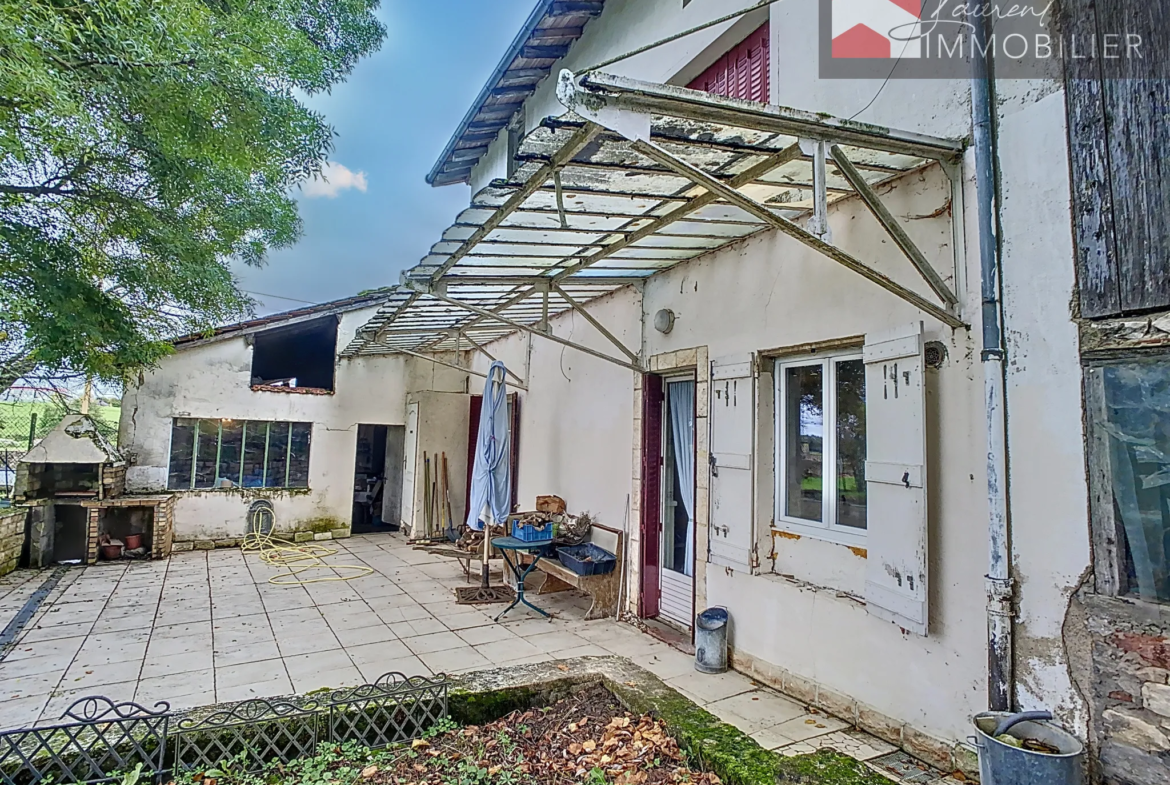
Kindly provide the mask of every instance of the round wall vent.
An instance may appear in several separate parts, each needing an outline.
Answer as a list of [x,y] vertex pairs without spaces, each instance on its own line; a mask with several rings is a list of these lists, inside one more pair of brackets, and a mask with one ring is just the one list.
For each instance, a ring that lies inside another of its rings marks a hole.
[[930,341],[925,344],[924,351],[924,361],[927,367],[937,369],[941,367],[947,358],[947,349],[944,343],[937,341]]

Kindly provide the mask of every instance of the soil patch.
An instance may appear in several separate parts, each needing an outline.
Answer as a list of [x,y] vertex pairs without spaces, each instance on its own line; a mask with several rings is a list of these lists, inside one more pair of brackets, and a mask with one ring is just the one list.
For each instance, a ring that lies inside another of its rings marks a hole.
[[714,774],[692,770],[675,740],[669,736],[663,723],[648,715],[638,716],[624,710],[613,695],[601,685],[594,685],[545,708],[516,711],[495,722],[452,730],[413,743],[410,754],[397,759],[394,766],[370,776],[371,783],[435,785],[471,781],[562,783],[591,782],[630,785],[689,782],[698,785],[719,785],[719,779]]

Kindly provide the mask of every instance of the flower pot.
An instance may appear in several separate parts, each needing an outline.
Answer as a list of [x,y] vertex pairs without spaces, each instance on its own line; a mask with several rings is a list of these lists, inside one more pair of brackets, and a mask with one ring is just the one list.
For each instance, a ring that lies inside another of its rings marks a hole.
[[123,538],[125,547],[128,550],[135,550],[141,548],[143,535],[141,534],[128,534]]
[[123,549],[123,545],[102,545],[100,547],[101,557],[106,560],[116,560],[121,558]]

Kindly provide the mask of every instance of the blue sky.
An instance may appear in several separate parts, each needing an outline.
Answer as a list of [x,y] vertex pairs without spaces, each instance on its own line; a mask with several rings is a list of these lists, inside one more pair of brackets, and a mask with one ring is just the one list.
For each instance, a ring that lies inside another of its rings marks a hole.
[[[311,98],[308,105],[324,114],[337,133],[331,159],[349,172],[334,169],[328,189],[310,185],[298,198],[305,233],[297,246],[271,253],[266,267],[238,269],[241,286],[257,299],[259,315],[299,307],[299,301],[317,302],[349,296],[361,290],[397,283],[399,271],[416,263],[469,200],[469,188],[460,184],[432,189],[423,178],[533,7],[536,0],[383,0],[379,15],[388,32],[380,52],[360,62],[348,81],[328,94]],[[334,196],[309,193],[337,190]]]

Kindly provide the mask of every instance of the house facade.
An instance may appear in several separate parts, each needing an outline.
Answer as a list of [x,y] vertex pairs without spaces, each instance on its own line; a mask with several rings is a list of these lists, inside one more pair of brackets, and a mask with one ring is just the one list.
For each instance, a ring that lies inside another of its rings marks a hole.
[[[1161,178],[1105,118],[1148,102],[1090,76],[995,80],[989,101],[970,79],[828,79],[818,73],[819,4],[646,0],[639,2],[539,3],[429,175],[433,185],[469,184],[472,203],[403,282],[409,305],[381,309],[343,354],[418,350],[421,339],[447,350],[472,350],[469,368],[482,375],[494,358],[504,361],[520,381],[519,504],[551,492],[629,533],[626,601],[629,612],[689,631],[695,611],[714,605],[730,610],[734,667],[843,717],[944,768],[971,769],[970,716],[992,708],[1047,709],[1089,743],[1108,782],[1155,782],[1167,773],[1166,527],[1158,480],[1167,414],[1158,393],[1167,271],[1158,221],[1099,197],[1114,186],[1164,216]],[[1096,33],[1074,2],[1048,30]],[[1162,134],[1165,120],[1142,107],[1133,133]],[[747,13],[680,35],[739,9]]]
[[[251,499],[273,498],[278,527],[318,537],[346,535],[356,514],[364,425],[401,429],[384,482],[402,487],[397,515],[383,504],[381,519],[433,534],[433,458],[443,455],[456,521],[465,516],[462,482],[482,378],[497,358],[510,369],[516,505],[528,510],[538,494],[555,494],[627,535],[623,607],[687,639],[697,611],[719,605],[731,613],[731,664],[757,680],[842,717],[946,770],[974,771],[970,716],[989,709],[1045,709],[1091,745],[1096,775],[1115,783],[1164,782],[1170,745],[1170,551],[1163,477],[1170,418],[1164,398],[1169,295],[1162,169],[1133,150],[1165,138],[1165,118],[1131,91],[1165,91],[1164,83],[1116,83],[1083,75],[985,82],[957,79],[828,79],[818,73],[819,3],[733,0],[540,0],[427,177],[434,186],[469,185],[472,200],[421,262],[379,300],[337,310],[325,386],[256,359],[286,336],[298,347],[316,346],[319,311],[188,341],[126,395],[121,433],[129,490],[175,492],[175,543],[228,544],[242,536]],[[1072,2],[1051,32],[1088,23]],[[273,427],[286,458],[269,465]],[[264,433],[265,458],[246,459]]]

